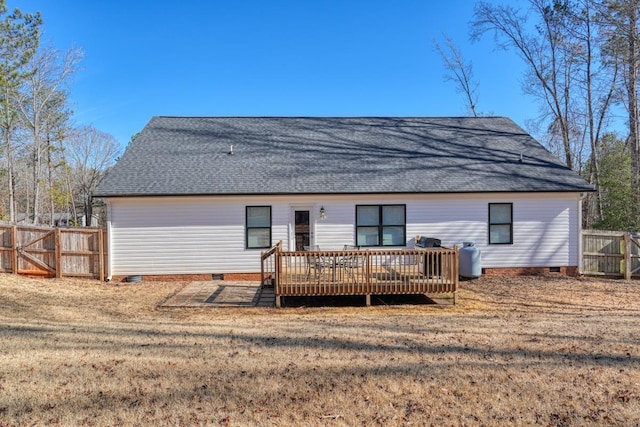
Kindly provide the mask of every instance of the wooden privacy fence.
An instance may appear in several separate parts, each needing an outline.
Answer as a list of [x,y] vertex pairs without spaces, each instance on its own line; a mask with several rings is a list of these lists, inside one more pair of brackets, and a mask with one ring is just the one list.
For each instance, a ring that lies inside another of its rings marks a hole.
[[453,293],[455,300],[458,284],[459,264],[457,247],[453,249],[445,248],[389,250],[300,251],[283,251],[281,242],[262,254],[262,284],[274,284],[276,300],[276,306],[280,306],[280,297],[288,296],[364,295],[369,306],[371,295],[403,294]]
[[14,225],[0,225],[0,271],[33,276],[58,277],[89,277],[104,280],[105,276],[107,256],[107,247],[106,230],[94,228],[54,228]]
[[625,279],[640,278],[640,236],[634,233],[613,231],[591,230],[583,230],[582,235],[582,273],[586,275],[594,275],[618,277],[624,277]]

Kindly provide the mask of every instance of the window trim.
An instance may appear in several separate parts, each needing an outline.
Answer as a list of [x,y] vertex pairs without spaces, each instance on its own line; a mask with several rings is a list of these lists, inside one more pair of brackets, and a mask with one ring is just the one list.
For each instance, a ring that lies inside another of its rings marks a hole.
[[[355,238],[354,240],[357,246],[362,247],[402,247],[406,246],[406,230],[407,224],[406,217],[407,213],[406,204],[357,204],[355,210]],[[358,207],[378,207],[378,225],[364,225],[360,226],[358,223]],[[383,242],[383,231],[385,227],[399,227],[402,226],[403,236],[403,241],[402,245],[385,245]],[[378,230],[378,245],[369,245],[359,244],[358,239],[358,230],[361,226],[363,228],[367,227],[371,228],[376,226]],[[403,207],[403,224],[383,224],[383,207]]]
[[[271,248],[272,244],[272,206],[268,205],[253,205],[249,206],[245,206],[245,249],[266,249]],[[248,211],[252,208],[269,208],[269,227],[257,227],[249,226],[248,221]],[[254,230],[257,229],[269,229],[269,241],[267,246],[249,246],[249,230]]]
[[[488,203],[488,245],[508,245],[513,244],[513,202],[497,202],[495,203]],[[510,208],[510,222],[491,222],[491,207],[494,205],[508,205]],[[505,225],[509,225],[509,242],[492,242],[491,238],[491,234],[492,226],[503,226]]]

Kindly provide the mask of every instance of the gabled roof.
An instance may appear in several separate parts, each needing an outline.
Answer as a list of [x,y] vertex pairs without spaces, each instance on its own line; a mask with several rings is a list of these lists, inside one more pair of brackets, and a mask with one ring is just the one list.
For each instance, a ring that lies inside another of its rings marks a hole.
[[564,165],[510,119],[501,117],[459,118],[351,117],[153,117],[110,172],[94,195],[101,197],[169,195],[307,194],[517,192],[574,192],[591,191],[593,187]]

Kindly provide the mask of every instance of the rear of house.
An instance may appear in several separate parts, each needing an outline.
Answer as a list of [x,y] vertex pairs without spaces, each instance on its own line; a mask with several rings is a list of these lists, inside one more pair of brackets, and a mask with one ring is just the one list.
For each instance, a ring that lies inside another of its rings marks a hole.
[[472,240],[481,249],[484,272],[544,272],[550,270],[576,274],[580,254],[581,194],[593,188],[556,159],[512,121],[505,118],[359,118],[223,117],[219,118],[154,117],[132,144],[95,194],[108,202],[109,276],[146,275],[198,275],[223,274],[227,277],[248,277],[260,271],[260,253],[281,240],[285,250],[300,250],[306,246],[317,246],[324,250],[342,249],[346,244],[366,248],[413,248],[416,234],[439,238],[446,247]]

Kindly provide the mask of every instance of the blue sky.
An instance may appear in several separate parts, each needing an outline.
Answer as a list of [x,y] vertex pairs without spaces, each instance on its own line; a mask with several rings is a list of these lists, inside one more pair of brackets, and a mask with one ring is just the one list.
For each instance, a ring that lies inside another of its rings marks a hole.
[[458,116],[467,114],[461,94],[456,93],[454,85],[443,78],[445,72],[440,58],[433,48],[433,41],[446,32],[473,63],[476,78],[479,82],[479,108],[481,112],[510,117],[525,128],[537,111],[534,101],[522,94],[520,83],[523,67],[515,54],[495,50],[491,35],[473,44],[468,36],[475,1],[386,0],[244,1],[180,1],[6,0],[10,9],[17,7],[26,12],[41,11],[44,22],[43,40],[59,49],[77,46],[85,51],[82,69],[75,77],[71,90],[75,125],[90,124],[115,136],[123,147],[154,115],[235,116]]

